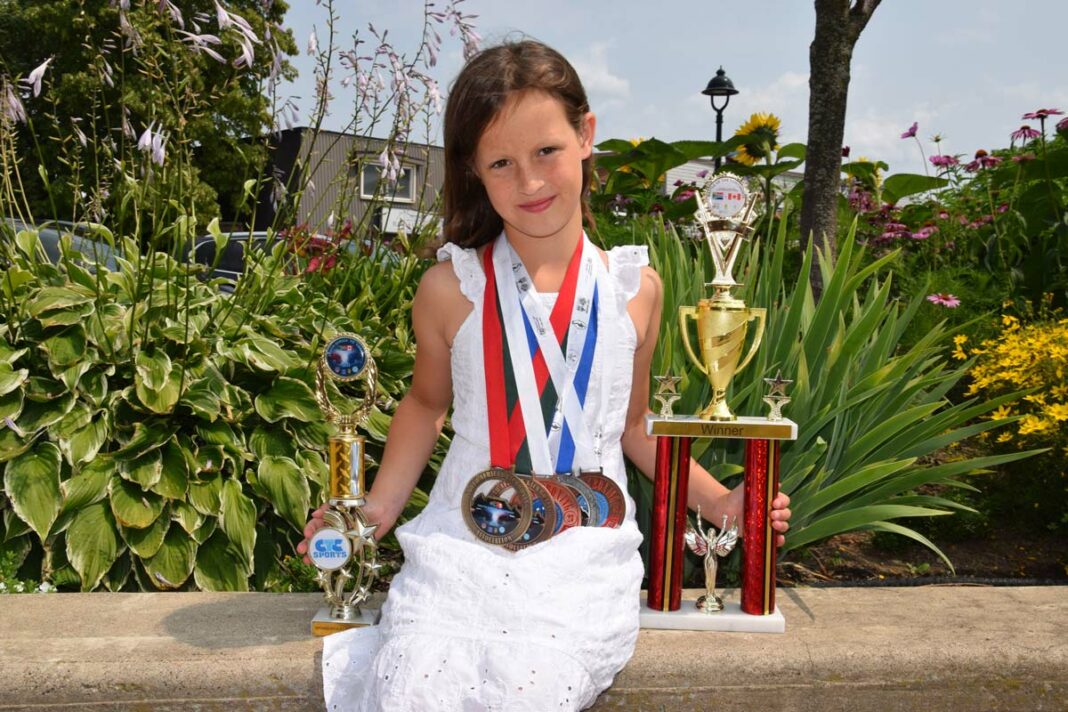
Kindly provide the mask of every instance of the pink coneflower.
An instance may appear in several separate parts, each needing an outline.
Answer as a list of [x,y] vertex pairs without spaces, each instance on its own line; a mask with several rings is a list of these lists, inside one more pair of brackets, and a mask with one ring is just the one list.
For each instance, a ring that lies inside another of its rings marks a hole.
[[938,218],[944,220],[949,219],[950,215],[947,211],[943,210],[938,213]]
[[918,122],[914,122],[906,131],[901,134],[901,139],[912,138],[916,136],[918,129]]
[[1025,120],[1044,120],[1052,115],[1061,115],[1065,113],[1057,109],[1040,109],[1033,112],[1025,113],[1021,118]]
[[679,203],[684,202],[688,199],[694,195],[694,190],[684,190],[674,197],[674,201]]
[[946,168],[959,164],[959,160],[955,156],[949,155],[935,155],[930,157],[930,161],[935,167]]
[[926,296],[926,300],[934,304],[950,308],[957,308],[961,303],[960,299],[954,295],[947,293],[937,293]]
[[989,168],[997,166],[1003,159],[999,157],[990,155],[984,149],[979,149],[975,154],[975,159],[964,167],[966,171],[975,172],[982,168]]
[[1035,160],[1036,158],[1035,154],[1031,152],[1024,153],[1012,156],[1011,160],[1017,163],[1023,163]]
[[1019,140],[1023,141],[1038,138],[1041,133],[1027,125],[1023,125],[1021,128],[1013,132],[1010,136],[1013,141]]
[[1056,130],[1060,133],[1068,133],[1068,116],[1058,122],[1056,125]]
[[843,158],[848,158],[850,155],[850,146],[847,145],[842,147],[842,149],[841,154]]
[[930,238],[934,233],[938,232],[938,228],[934,226],[926,226],[921,229],[912,233],[910,237],[916,240],[924,240]]
[[706,178],[709,172],[707,169],[701,169],[703,170],[697,172],[696,175],[697,178]]

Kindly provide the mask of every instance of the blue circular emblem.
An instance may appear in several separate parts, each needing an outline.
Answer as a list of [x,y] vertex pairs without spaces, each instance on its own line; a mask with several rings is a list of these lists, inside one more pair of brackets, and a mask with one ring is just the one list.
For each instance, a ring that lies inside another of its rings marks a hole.
[[358,378],[365,368],[367,361],[367,349],[362,339],[352,334],[342,334],[330,341],[324,351],[324,362],[332,376],[337,380],[346,381]]

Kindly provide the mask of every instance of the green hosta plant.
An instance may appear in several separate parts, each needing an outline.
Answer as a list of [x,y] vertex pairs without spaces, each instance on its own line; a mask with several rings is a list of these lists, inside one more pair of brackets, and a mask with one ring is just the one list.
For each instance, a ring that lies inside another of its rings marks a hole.
[[[734,291],[751,306],[768,308],[764,341],[752,363],[735,377],[728,399],[736,414],[765,414],[763,379],[780,371],[794,382],[785,414],[799,424],[799,439],[782,447],[781,485],[792,498],[793,517],[785,551],[802,547],[838,533],[860,529],[886,531],[910,537],[940,553],[935,545],[897,519],[943,515],[968,508],[924,490],[925,484],[970,488],[963,478],[999,464],[1026,457],[1030,452],[965,459],[935,457],[943,448],[1014,420],[982,417],[1006,402],[1010,396],[952,403],[946,397],[969,366],[954,367],[949,360],[952,332],[938,326],[910,348],[899,348],[901,337],[922,302],[923,294],[902,305],[890,299],[890,275],[885,269],[893,255],[866,264],[852,239],[843,243],[836,261],[809,249],[795,277],[784,276],[789,241],[782,221],[772,245],[755,244],[734,277],[745,286]],[[649,243],[652,261],[664,283],[664,316],[653,373],[683,375],[676,413],[697,412],[709,399],[708,383],[682,352],[676,309],[708,295],[700,282],[712,279],[711,264],[703,244],[687,244],[661,223],[648,223],[635,230],[635,236]],[[719,476],[730,478],[741,471],[742,449],[697,440],[693,452]],[[807,276],[813,259],[818,259],[826,287],[820,299],[814,300]],[[648,487],[643,484],[639,501],[648,499]]]
[[[35,231],[24,231],[3,239],[6,272],[0,285],[0,417],[0,462],[3,468],[0,532],[1,552],[12,552],[29,576],[66,588],[239,590],[270,587],[279,576],[279,562],[298,539],[310,508],[322,501],[328,478],[323,451],[328,433],[312,392],[315,359],[324,333],[355,328],[345,305],[329,300],[296,277],[257,268],[246,279],[257,284],[242,300],[196,280],[192,270],[161,253],[119,262],[118,271],[87,270],[68,257],[55,266],[43,260]],[[404,346],[364,329],[390,385],[404,381],[412,359]],[[376,409],[366,428],[373,444],[383,442],[390,416]],[[393,391],[381,391],[381,403],[391,404]],[[136,254],[136,245],[126,240],[125,254]],[[405,321],[385,313],[384,320]]]

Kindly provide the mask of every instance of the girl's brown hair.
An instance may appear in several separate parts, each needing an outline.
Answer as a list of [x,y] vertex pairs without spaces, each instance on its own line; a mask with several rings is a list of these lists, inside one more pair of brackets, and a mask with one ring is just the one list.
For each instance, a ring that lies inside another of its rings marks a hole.
[[[480,137],[501,110],[512,92],[534,90],[545,92],[560,101],[572,126],[579,132],[584,117],[589,111],[587,96],[576,71],[561,54],[540,42],[526,40],[506,43],[483,50],[468,61],[451,88],[444,119],[444,142],[445,170],[443,195],[445,240],[466,247],[477,247],[491,242],[503,230],[503,221],[493,208],[484,189],[473,168],[473,162]],[[582,208],[584,218],[592,223],[588,202],[592,170],[592,156],[583,161]]]

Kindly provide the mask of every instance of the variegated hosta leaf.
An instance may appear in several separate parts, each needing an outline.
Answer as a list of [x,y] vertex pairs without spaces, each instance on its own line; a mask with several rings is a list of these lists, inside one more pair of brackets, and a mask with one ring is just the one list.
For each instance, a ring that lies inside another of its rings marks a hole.
[[140,420],[134,424],[133,434],[129,441],[120,449],[114,453],[117,458],[128,460],[136,459],[153,450],[162,446],[172,438],[175,428],[167,422],[157,418],[148,418]]
[[27,399],[23,406],[23,410],[16,422],[23,431],[30,434],[59,422],[74,407],[75,401],[73,394],[66,393],[56,398],[44,401],[39,401]]
[[86,506],[78,511],[66,533],[67,555],[72,565],[81,577],[83,592],[94,589],[113,564],[120,551],[121,542],[112,513],[105,502],[98,502]]
[[188,462],[181,450],[181,446],[172,440],[164,445],[159,451],[161,455],[161,467],[160,478],[152,487],[153,491],[171,500],[185,500],[187,491],[189,475]]
[[60,484],[64,496],[62,509],[64,513],[78,511],[91,504],[104,500],[108,494],[108,488],[115,471],[115,463],[108,457],[98,457],[84,466],[71,477]]
[[39,347],[46,355],[49,362],[52,366],[67,367],[85,358],[86,340],[84,329],[79,325],[74,325],[56,332],[41,342]]
[[24,403],[24,397],[21,390],[16,390],[0,397],[0,419],[9,418],[13,420],[17,420],[22,410]]
[[152,492],[146,492],[138,485],[127,481],[114,475],[110,484],[109,495],[111,508],[117,522],[123,526],[134,528],[144,528],[150,526],[159,516],[163,509],[164,503],[163,498]]
[[227,478],[223,484],[221,496],[221,514],[219,518],[220,527],[228,539],[242,556],[246,571],[250,573],[253,569],[253,558],[255,546],[257,513],[255,504],[242,490],[241,482]]
[[216,473],[211,475],[201,475],[189,482],[188,501],[195,509],[205,515],[214,517],[220,515],[221,508],[222,476]]
[[152,490],[161,478],[162,466],[162,458],[159,449],[149,452],[134,460],[122,461],[119,470],[120,475],[129,481],[137,484],[144,490]]
[[292,418],[306,422],[320,420],[322,416],[311,389],[302,381],[283,376],[276,379],[271,388],[255,398],[255,409],[260,416],[272,424],[284,418]]
[[172,520],[178,523],[187,533],[191,534],[204,523],[205,516],[199,512],[190,504],[180,500],[176,500],[171,503]]
[[[180,395],[181,377],[181,366],[175,363],[169,370],[158,387],[151,386],[143,378],[140,368],[135,379],[135,388],[138,399],[143,405],[156,413],[163,414],[169,414],[174,408]],[[151,377],[156,378],[154,370]]]
[[93,299],[93,294],[83,288],[76,289],[69,287],[44,287],[25,305],[30,316],[36,317],[54,310],[63,309],[91,303]]
[[196,556],[195,580],[199,588],[208,591],[248,591],[248,578],[250,571],[246,569],[241,555],[221,531],[217,531],[198,548]]
[[136,529],[124,527],[120,527],[120,532],[126,543],[135,554],[142,559],[146,559],[155,555],[164,541],[165,536],[171,525],[171,520],[166,507],[161,514],[148,528]]
[[72,434],[69,439],[59,439],[59,445],[69,463],[75,465],[90,461],[95,457],[106,441],[110,432],[109,419],[105,411],[98,411],[87,425]]
[[182,586],[192,572],[196,560],[197,544],[182,528],[171,526],[168,530],[163,542],[154,556],[142,562],[146,572],[155,587],[165,590],[173,590]]
[[290,458],[269,456],[260,461],[257,473],[258,482],[270,493],[270,500],[277,512],[302,532],[310,507],[310,489],[306,478],[297,463]]
[[19,388],[27,379],[29,372],[26,368],[14,370],[11,365],[7,363],[0,363],[0,396],[8,394]]
[[40,442],[6,464],[4,476],[4,489],[16,514],[33,529],[42,540],[47,536],[62,507],[62,496],[60,486],[61,461],[58,448],[50,442]]

